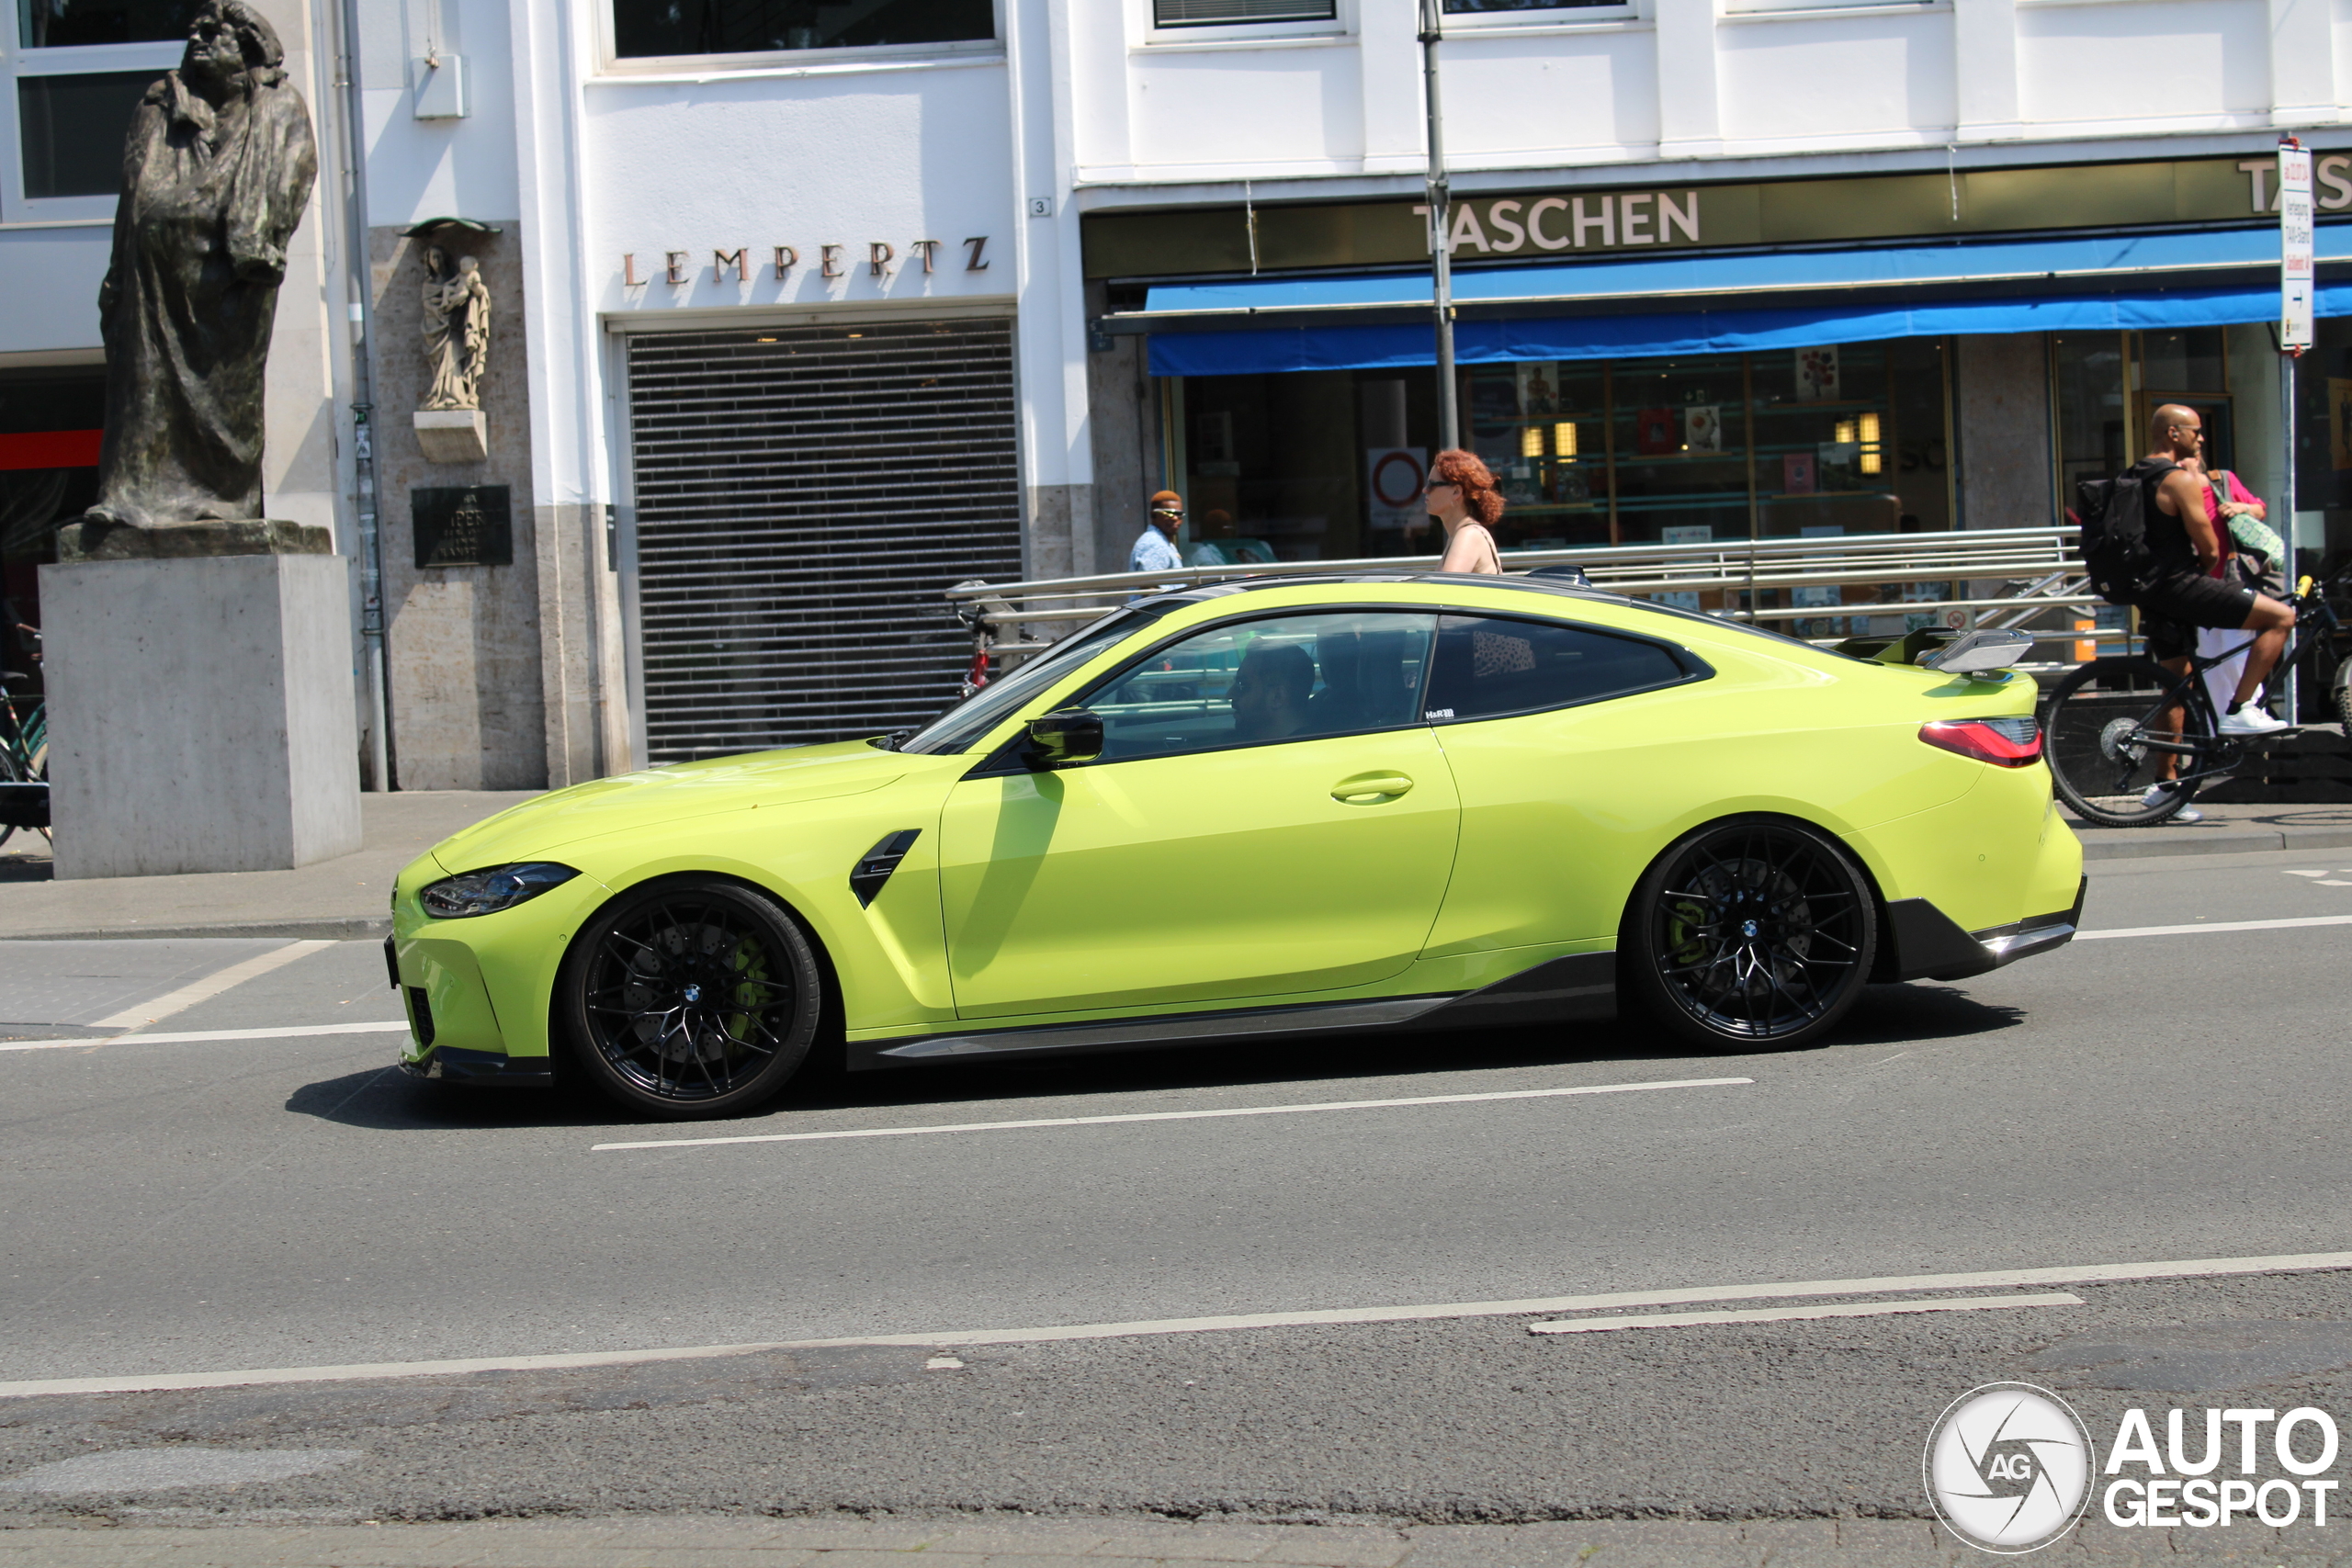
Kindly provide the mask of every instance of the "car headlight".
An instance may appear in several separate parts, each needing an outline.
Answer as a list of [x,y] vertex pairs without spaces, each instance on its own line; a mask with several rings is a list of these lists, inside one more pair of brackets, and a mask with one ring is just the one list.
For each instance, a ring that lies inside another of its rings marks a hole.
[[423,889],[419,898],[427,914],[439,919],[469,918],[504,910],[528,900],[579,875],[575,869],[553,863],[530,862],[515,863],[463,874],[431,884]]

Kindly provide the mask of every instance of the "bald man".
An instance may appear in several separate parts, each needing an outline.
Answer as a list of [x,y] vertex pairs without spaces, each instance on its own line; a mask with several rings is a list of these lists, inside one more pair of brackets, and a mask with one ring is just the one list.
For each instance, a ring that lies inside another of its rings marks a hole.
[[2136,599],[2151,655],[2177,673],[2187,673],[2198,627],[2239,629],[2256,633],[2238,689],[2219,726],[2223,736],[2262,736],[2294,727],[2252,705],[2251,699],[2275,668],[2296,617],[2290,606],[2213,575],[2222,558],[2222,546],[2206,512],[2203,483],[2181,462],[2196,457],[2202,434],[2200,416],[2190,407],[2166,403],[2151,414],[2149,455],[2134,468],[2143,485],[2154,484],[2154,504],[2146,516],[2148,542],[2164,573],[2147,592]]

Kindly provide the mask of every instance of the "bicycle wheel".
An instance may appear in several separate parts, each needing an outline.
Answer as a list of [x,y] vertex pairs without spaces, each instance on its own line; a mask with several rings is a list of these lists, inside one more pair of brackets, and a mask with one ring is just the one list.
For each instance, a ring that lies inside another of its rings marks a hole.
[[[2066,675],[2053,690],[2043,716],[2043,749],[2058,795],[2075,811],[2090,822],[2108,827],[2145,827],[2166,821],[2187,805],[2214,766],[2218,746],[2212,713],[2196,682],[2176,676],[2150,659],[2134,657],[2097,659]],[[2163,778],[2166,758],[2177,758],[2181,787],[2149,794]],[[2183,705],[2181,728],[2175,733],[2165,711],[2177,703]]]

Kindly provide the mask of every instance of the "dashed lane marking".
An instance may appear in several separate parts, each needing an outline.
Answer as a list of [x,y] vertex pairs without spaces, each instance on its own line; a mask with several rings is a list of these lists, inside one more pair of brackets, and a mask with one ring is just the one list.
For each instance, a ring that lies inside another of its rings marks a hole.
[[68,1039],[0,1043],[0,1052],[19,1052],[96,1047],[116,1044],[178,1043],[302,1037],[324,1035],[408,1032],[406,1021],[374,1021],[189,1032],[128,1032],[117,1035]]
[[1128,1113],[892,1127],[605,1143],[591,1145],[594,1151],[639,1150],[804,1141],[819,1141],[1327,1112],[1637,1092],[1641,1091],[1753,1085],[1749,1077],[1719,1077],[1346,1101]]
[[294,962],[310,954],[337,945],[333,940],[313,939],[290,942],[277,949],[233,964],[151,1000],[126,1009],[93,1022],[90,1027],[101,1029],[135,1029],[153,1022],[221,994],[244,982]]
[[2084,1304],[2081,1299],[2068,1292],[1918,1301],[1816,1304],[1808,1306],[1734,1311],[1709,1311],[1564,1319],[1530,1324],[1531,1334],[1557,1335],[1631,1329],[1765,1323],[1992,1309]]
[[2222,932],[2264,931],[2352,924],[2352,914],[2233,921],[2218,921],[2195,924],[2078,931],[2074,941],[2086,941]]
[[861,1347],[958,1348],[968,1346],[1058,1342],[1268,1328],[1542,1314],[1713,1302],[1883,1294],[2037,1285],[2180,1279],[2352,1269],[2352,1251],[1788,1282],[1725,1285],[1573,1296],[1423,1305],[1346,1308],[1026,1327],[859,1336],[728,1345],[107,1377],[57,1378],[0,1382],[0,1397],[117,1393],[462,1375],[477,1372],[580,1369],[808,1349]]

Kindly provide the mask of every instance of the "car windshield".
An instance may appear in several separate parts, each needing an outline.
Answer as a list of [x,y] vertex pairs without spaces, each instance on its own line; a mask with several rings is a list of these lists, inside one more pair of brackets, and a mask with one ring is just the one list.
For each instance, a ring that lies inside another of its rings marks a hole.
[[1016,669],[987,684],[899,745],[898,750],[916,753],[946,753],[967,750],[1005,717],[1092,652],[1116,642],[1177,607],[1179,601],[1170,600],[1123,608],[1071,635]]

